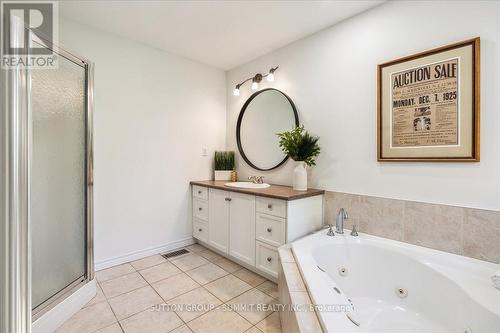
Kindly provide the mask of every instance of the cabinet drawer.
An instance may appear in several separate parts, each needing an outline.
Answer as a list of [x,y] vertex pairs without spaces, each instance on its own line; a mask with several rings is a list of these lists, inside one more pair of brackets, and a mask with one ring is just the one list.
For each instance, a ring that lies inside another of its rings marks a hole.
[[208,201],[202,200],[195,198],[193,198],[193,217],[206,221],[208,221]]
[[194,198],[200,198],[198,199],[208,200],[208,189],[209,188],[200,186],[194,185],[193,185],[192,189],[192,193]]
[[257,252],[256,268],[276,278],[278,277],[279,264],[278,259],[278,253],[277,248],[266,244],[256,240],[256,254]]
[[264,213],[284,218],[286,218],[286,201],[282,200],[263,197],[257,197],[257,212]]
[[205,242],[209,241],[208,240],[208,223],[206,222],[200,221],[202,220],[193,219],[193,237]]
[[282,218],[260,213],[257,213],[256,220],[256,238],[259,240],[267,243],[274,246],[279,246],[285,243],[285,220]]

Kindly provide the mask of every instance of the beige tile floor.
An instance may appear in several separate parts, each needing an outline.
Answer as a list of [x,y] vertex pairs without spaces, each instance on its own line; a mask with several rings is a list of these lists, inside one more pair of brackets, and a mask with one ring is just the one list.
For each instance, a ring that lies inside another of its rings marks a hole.
[[[207,333],[281,333],[279,314],[265,309],[243,309],[236,306],[247,304],[277,304],[278,292],[276,284],[199,245],[195,244],[187,247],[190,253],[167,260],[159,255],[156,255],[96,272],[98,291],[96,297],[62,326],[56,333],[82,332],[87,333]],[[186,310],[186,305],[195,307]]]

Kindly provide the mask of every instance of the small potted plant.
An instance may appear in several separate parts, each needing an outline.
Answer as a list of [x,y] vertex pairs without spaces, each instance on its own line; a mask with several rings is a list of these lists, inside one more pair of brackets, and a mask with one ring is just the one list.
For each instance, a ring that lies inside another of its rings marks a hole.
[[299,191],[307,191],[307,173],[306,166],[312,167],[312,166],[316,165],[315,160],[320,153],[320,148],[318,144],[319,137],[312,136],[306,131],[305,131],[303,126],[299,126],[292,130],[283,132],[277,134],[279,138],[279,146],[285,154],[298,163],[294,170],[293,185],[293,189]]
[[231,180],[231,172],[235,169],[235,164],[234,151],[215,151],[214,162],[214,180]]

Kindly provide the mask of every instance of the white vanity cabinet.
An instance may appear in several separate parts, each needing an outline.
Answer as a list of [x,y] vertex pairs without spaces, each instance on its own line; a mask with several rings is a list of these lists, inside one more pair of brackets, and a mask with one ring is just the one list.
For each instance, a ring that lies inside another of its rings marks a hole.
[[277,278],[279,268],[277,247],[294,240],[316,230],[322,226],[323,190],[311,190],[306,194],[294,191],[289,187],[273,185],[268,191],[256,190],[250,190],[243,193],[226,188],[221,181],[205,181],[203,182],[192,182],[193,218],[193,237],[203,244],[250,269],[273,280]]

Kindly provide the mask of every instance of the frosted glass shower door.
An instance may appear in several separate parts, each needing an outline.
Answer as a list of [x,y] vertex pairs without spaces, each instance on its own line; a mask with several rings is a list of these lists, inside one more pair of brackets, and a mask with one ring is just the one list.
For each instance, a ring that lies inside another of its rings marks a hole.
[[87,169],[86,150],[87,117],[86,94],[87,77],[85,64],[79,63],[63,56],[59,56],[59,67],[55,69],[33,69],[31,73],[32,139],[30,192],[32,261],[32,309],[42,308],[59,294],[84,281],[87,275],[87,203],[86,199],[87,191],[86,171]]

